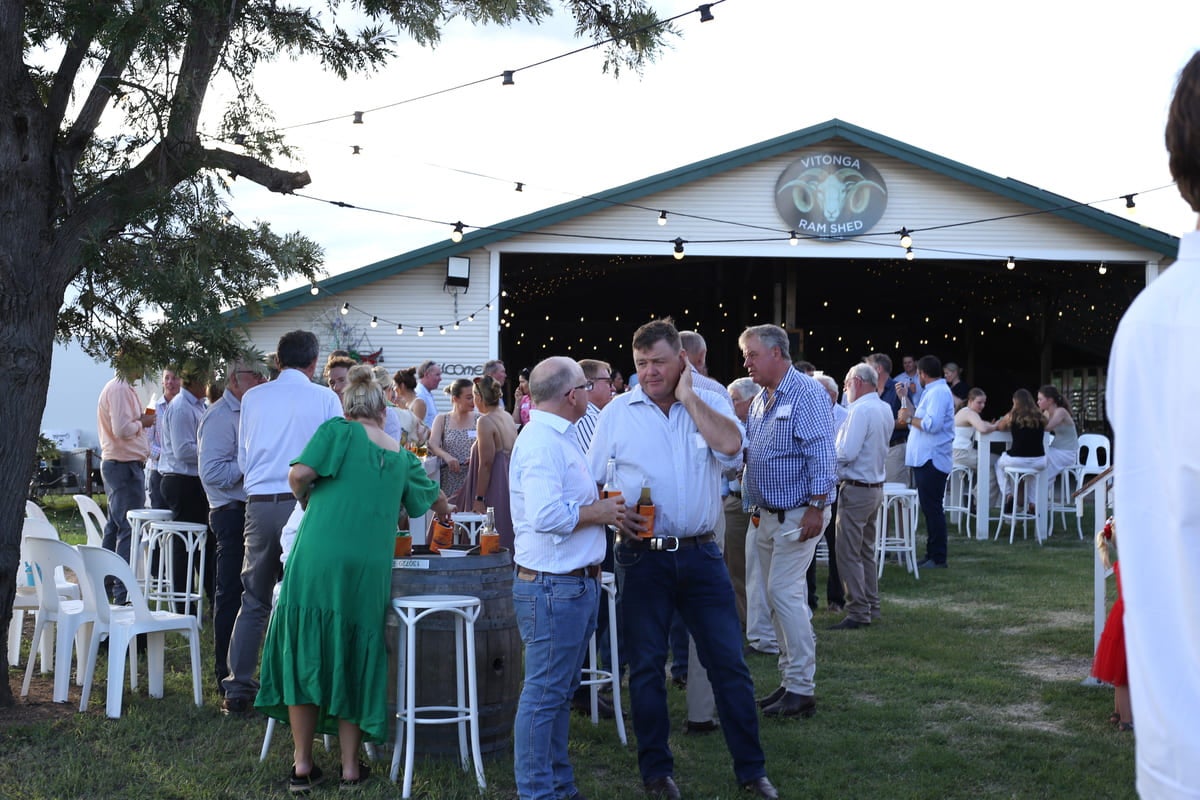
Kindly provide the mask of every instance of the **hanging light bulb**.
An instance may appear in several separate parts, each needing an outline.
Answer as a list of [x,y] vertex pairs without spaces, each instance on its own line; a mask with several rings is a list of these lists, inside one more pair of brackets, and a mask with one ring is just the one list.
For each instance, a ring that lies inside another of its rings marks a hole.
[[347,315],[349,312],[350,306],[348,302],[344,302],[342,308],[341,306],[340,313],[343,315]]
[[915,254],[911,246],[906,248],[905,257],[906,261],[911,261],[915,259]]
[[457,319],[454,323],[453,328],[456,331],[460,329],[460,323]]
[[513,70],[503,70],[502,73],[502,85],[507,86],[514,85],[515,83],[513,78],[514,72]]
[[1006,263],[1006,268],[1011,271],[1015,269],[1015,261],[1013,257],[1009,256]]
[[1125,208],[1131,212],[1135,209],[1136,205],[1134,201],[1135,194],[1128,194],[1123,196],[1123,198],[1126,202]]
[[1107,273],[1107,269],[1106,265],[1102,262],[1099,266],[1098,271],[1100,275],[1104,275]]
[[667,223],[667,213],[665,210],[661,210],[658,218],[657,223],[660,226],[665,226]]
[[424,334],[424,330],[423,326],[419,326],[418,331],[418,336],[423,338]]
[[375,315],[373,315],[369,325],[373,328],[378,327],[378,317]]
[[404,331],[402,323],[398,323],[396,329],[396,334],[399,335],[403,335]]
[[468,322],[472,322],[476,319],[474,313],[473,313],[468,316]]
[[441,335],[445,335],[446,331],[444,325],[439,325],[439,334]]
[[674,249],[673,256],[675,260],[681,260],[685,257],[684,246],[684,240],[678,236],[674,241]]
[[711,4],[709,3],[698,5],[698,10],[700,14],[700,22],[705,22],[712,21],[714,18],[711,12]]
[[900,238],[900,246],[907,249],[911,248],[912,242],[911,233],[903,226],[899,232]]
[[353,114],[353,124],[363,124],[363,117],[365,112],[359,111],[355,111]]
[[455,223],[450,238],[452,242],[457,243],[461,242],[463,238],[463,233],[464,227],[463,223],[460,221]]
[[516,182],[515,185],[515,191],[518,192],[523,192],[524,183],[522,182]]
[[789,243],[792,246],[797,246],[799,242],[799,238],[796,232],[793,229],[791,232],[790,230]]
[[316,283],[313,283],[310,290],[311,295],[315,296],[319,294],[319,288]]

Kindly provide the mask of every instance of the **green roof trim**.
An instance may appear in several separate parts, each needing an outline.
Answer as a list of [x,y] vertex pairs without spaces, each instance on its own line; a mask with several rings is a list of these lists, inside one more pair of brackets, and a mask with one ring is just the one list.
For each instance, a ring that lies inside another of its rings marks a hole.
[[[321,281],[322,287],[337,294],[499,241],[526,234],[600,210],[729,171],[762,160],[839,138],[1045,212],[1174,259],[1178,249],[1178,238],[1010,178],[1001,178],[843,121],[832,120],[620,186],[467,233],[458,244],[447,240],[413,250]],[[308,287],[301,287],[262,301],[263,316],[268,316],[315,300]],[[225,313],[232,321],[249,322],[244,307]]]

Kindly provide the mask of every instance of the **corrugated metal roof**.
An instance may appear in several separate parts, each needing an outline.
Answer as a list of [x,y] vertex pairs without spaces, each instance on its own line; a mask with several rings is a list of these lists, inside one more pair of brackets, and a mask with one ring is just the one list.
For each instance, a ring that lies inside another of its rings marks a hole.
[[[841,139],[896,158],[1078,224],[1174,259],[1178,248],[1178,238],[1017,180],[999,177],[840,120],[832,120],[591,195],[467,233],[460,242],[444,241],[413,250],[327,279],[321,283],[330,293],[342,292],[481,247],[521,235],[660,192],[779,155],[833,139]],[[305,304],[315,299],[306,286],[264,300],[264,316]],[[228,312],[228,317],[247,322],[243,308]]]

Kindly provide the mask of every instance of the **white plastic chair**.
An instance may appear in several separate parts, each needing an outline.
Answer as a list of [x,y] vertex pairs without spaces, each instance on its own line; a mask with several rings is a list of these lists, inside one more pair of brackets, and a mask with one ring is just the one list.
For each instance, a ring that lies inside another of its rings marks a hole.
[[1111,443],[1108,437],[1101,434],[1083,434],[1078,437],[1079,454],[1077,471],[1080,485],[1086,482],[1088,477],[1101,474],[1111,465]]
[[[55,627],[55,647],[53,703],[67,702],[73,650],[79,667],[77,673],[77,682],[82,686],[83,672],[81,665],[85,661],[91,626],[95,619],[95,614],[87,609],[83,600],[62,599],[56,587],[43,581],[40,576],[53,574],[65,567],[71,570],[83,580],[85,572],[81,558],[73,547],[54,538],[42,538],[29,536],[22,542],[22,556],[34,564],[39,605],[31,645],[31,653],[37,648],[50,625]],[[35,660],[31,657],[28,661],[21,692],[22,697],[28,696]]]
[[[24,627],[24,615],[26,611],[37,612],[39,605],[35,577],[35,569],[28,559],[22,558],[18,564],[15,596],[9,630],[9,664],[15,666],[20,664],[21,641]],[[22,542],[29,537],[59,540],[58,532],[46,518],[30,516],[24,520],[22,530]],[[76,600],[81,598],[80,587],[76,584],[67,580],[61,567],[54,571],[55,583],[60,597]],[[47,673],[53,656],[53,643],[49,640],[44,640],[41,647],[41,673]]]
[[48,521],[43,509],[36,503],[31,500],[26,500],[25,505],[26,517]]
[[[129,564],[115,553],[102,548],[82,546],[78,548],[83,561],[89,608],[96,614],[90,643],[80,706],[80,711],[86,711],[98,657],[100,639],[107,634],[109,642],[106,713],[109,718],[119,718],[121,714],[126,653],[130,664],[130,690],[137,689],[136,639],[139,634],[147,634],[147,660],[149,692],[151,697],[163,697],[165,650],[165,633],[178,631],[188,639],[194,698],[196,706],[202,706],[199,629],[196,617],[164,611],[151,611],[139,589]],[[104,588],[105,579],[110,576],[122,582],[127,589],[129,608],[118,609],[110,608]]]
[[103,536],[107,523],[107,517],[97,503],[90,496],[77,494],[73,496],[83,518],[88,540],[88,546],[101,547],[103,543]]

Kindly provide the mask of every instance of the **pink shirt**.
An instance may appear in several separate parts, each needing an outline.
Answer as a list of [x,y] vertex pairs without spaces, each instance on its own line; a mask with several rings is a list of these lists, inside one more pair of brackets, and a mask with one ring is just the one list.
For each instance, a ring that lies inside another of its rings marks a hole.
[[148,437],[140,420],[143,410],[139,399],[131,384],[115,376],[103,388],[98,403],[97,420],[102,459],[127,462],[143,462],[148,458],[150,450]]

